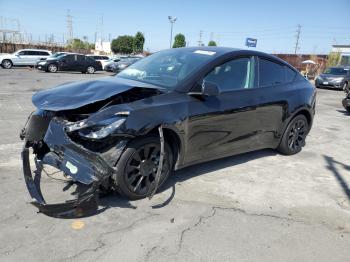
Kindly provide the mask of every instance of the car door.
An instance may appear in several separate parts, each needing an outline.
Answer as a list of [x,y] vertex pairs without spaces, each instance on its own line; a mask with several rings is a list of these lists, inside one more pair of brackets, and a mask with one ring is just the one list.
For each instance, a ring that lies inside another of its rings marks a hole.
[[26,65],[35,65],[40,59],[40,52],[38,51],[27,51]]
[[27,53],[27,51],[21,51],[19,52],[11,59],[14,65],[26,65]]
[[219,88],[220,94],[217,96],[206,97],[201,99],[194,99],[189,105],[189,112],[187,145],[185,162],[189,163],[198,162],[249,151],[253,149],[256,133],[258,128],[256,124],[256,105],[257,101],[254,93],[257,85],[255,77],[256,65],[254,57],[242,57],[235,58],[216,67],[203,79],[203,83],[209,81],[216,84]]
[[86,70],[86,60],[84,55],[77,55],[76,58],[74,69],[74,71],[78,71],[82,72]]
[[63,71],[68,71],[72,70],[74,62],[74,56],[76,55],[68,54],[70,55],[66,55],[61,58],[60,57],[59,65],[59,69]]
[[256,110],[257,121],[259,124],[258,137],[257,141],[259,146],[262,148],[275,148],[278,144],[283,131],[283,124],[288,114],[288,110],[289,106],[287,101],[292,101],[293,96],[299,95],[295,91],[292,83],[297,74],[293,69],[276,61],[263,57],[259,57],[258,69],[259,75],[259,88],[256,92],[256,96],[258,100],[257,111]]

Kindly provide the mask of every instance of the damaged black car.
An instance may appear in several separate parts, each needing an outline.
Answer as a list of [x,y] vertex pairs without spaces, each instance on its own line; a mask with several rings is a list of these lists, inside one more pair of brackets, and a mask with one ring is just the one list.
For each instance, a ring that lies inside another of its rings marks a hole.
[[[137,62],[115,76],[96,80],[64,84],[35,94],[32,100],[37,109],[29,118],[20,136],[25,141],[22,153],[24,177],[34,205],[43,213],[59,216],[70,214],[82,215],[82,209],[97,209],[99,190],[111,188],[130,199],[150,198],[161,187],[173,171],[193,164],[260,149],[273,148],[286,155],[298,153],[305,144],[306,137],[311,128],[315,111],[316,89],[290,65],[276,57],[256,51],[214,47],[192,47],[161,51]],[[77,185],[76,199],[57,204],[47,204],[40,189],[41,174],[47,165],[63,172],[68,181]]]

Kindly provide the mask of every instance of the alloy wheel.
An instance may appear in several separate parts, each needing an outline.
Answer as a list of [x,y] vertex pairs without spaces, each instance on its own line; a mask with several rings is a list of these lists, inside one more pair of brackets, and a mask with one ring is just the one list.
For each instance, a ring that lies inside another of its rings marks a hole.
[[[127,186],[129,190],[137,194],[144,194],[149,192],[152,184],[155,179],[158,167],[160,155],[160,145],[154,144],[146,144],[133,153],[129,159],[125,168],[125,178]],[[163,165],[162,178],[169,170],[169,165],[166,160]]]
[[49,71],[53,73],[57,71],[57,66],[53,64],[50,64],[48,68]]
[[296,151],[301,149],[305,144],[305,140],[307,129],[307,124],[304,120],[300,119],[299,120],[295,122],[291,128],[289,133],[288,136],[288,146],[292,151]]
[[6,61],[3,61],[2,65],[5,69],[9,69],[13,66],[12,65],[11,61],[7,60],[5,60]]
[[89,74],[93,74],[95,71],[94,67],[90,66],[87,68],[87,71]]

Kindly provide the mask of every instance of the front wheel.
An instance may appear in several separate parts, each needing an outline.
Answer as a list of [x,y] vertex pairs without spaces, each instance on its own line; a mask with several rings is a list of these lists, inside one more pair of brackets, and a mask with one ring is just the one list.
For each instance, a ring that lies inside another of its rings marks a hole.
[[292,155],[297,153],[301,151],[302,148],[305,144],[306,135],[308,134],[309,130],[309,125],[307,120],[305,116],[303,115],[297,115],[288,125],[283,135],[279,145],[277,149],[280,153],[287,155]]
[[349,93],[350,89],[349,84],[346,82],[345,81],[342,87],[343,91],[347,94]]
[[11,60],[7,59],[6,59],[4,60],[3,60],[1,64],[3,68],[8,69],[12,68],[13,64]]
[[58,69],[57,65],[53,64],[49,64],[48,67],[48,71],[52,73],[54,73],[58,71]]
[[86,70],[87,73],[92,74],[95,72],[95,68],[92,66],[88,66]]
[[[129,199],[134,200],[144,198],[149,195],[154,182],[159,162],[160,154],[160,139],[156,136],[147,136],[145,137],[137,138],[129,144],[116,165],[116,175],[115,180],[118,191]],[[165,141],[164,148],[165,153],[164,157],[163,170],[159,182],[159,187],[164,183],[171,173],[173,168],[174,158],[173,153],[169,145]]]

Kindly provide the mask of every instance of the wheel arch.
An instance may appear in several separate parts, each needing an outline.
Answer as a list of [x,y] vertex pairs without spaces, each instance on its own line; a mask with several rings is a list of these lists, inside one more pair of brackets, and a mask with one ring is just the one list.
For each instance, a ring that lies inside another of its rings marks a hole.
[[304,115],[306,118],[308,122],[309,126],[309,131],[311,128],[313,123],[314,107],[313,105],[312,109],[307,107],[304,107],[300,108],[294,112],[288,117],[284,123],[283,127],[283,131],[281,134],[281,139],[289,124],[296,116],[300,115]]

